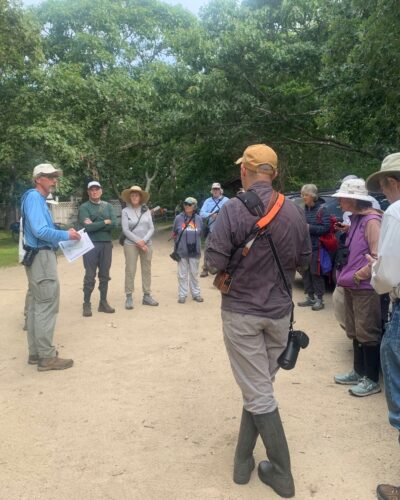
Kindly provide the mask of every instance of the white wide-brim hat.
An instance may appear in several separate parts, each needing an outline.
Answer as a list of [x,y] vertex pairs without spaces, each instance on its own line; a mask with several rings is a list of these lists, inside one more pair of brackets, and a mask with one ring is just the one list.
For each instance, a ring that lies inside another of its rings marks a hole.
[[342,183],[339,189],[332,197],[341,198],[354,199],[358,200],[371,202],[371,198],[366,187],[364,179],[357,178],[355,179],[350,179],[343,182]]
[[367,187],[370,191],[380,191],[380,185],[379,181],[382,177],[387,176],[389,177],[391,173],[392,174],[400,175],[400,153],[394,153],[385,157],[382,163],[380,171],[374,173],[369,176],[366,181]]

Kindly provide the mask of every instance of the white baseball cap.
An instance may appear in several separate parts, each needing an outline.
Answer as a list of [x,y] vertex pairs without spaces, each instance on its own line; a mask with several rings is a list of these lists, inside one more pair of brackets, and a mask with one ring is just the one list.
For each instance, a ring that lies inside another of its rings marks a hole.
[[221,184],[217,182],[214,182],[211,187],[211,189],[221,189]]
[[87,189],[91,189],[89,188],[96,186],[100,188],[102,187],[100,183],[97,181],[90,181],[87,186]]
[[33,179],[37,178],[43,175],[53,175],[62,176],[62,170],[60,169],[56,169],[52,164],[46,163],[45,163],[37,165],[34,169],[32,175]]

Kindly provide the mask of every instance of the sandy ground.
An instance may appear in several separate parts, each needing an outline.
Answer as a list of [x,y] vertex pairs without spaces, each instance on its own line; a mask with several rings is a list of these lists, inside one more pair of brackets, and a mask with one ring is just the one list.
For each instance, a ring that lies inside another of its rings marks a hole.
[[[1,335],[0,340],[1,405],[0,426],[0,499],[80,500],[171,499],[274,499],[279,497],[253,474],[249,485],[239,486],[232,483],[232,463],[241,410],[241,396],[232,376],[222,340],[219,293],[213,288],[211,277],[200,280],[205,303],[199,304],[189,300],[184,306],[177,303],[176,266],[168,256],[171,250],[167,231],[159,231],[154,243],[153,291],[160,304],[158,308],[142,306],[138,292],[134,311],[125,311],[123,288],[124,260],[122,248],[115,244],[109,302],[118,310],[113,316],[95,312],[92,318],[82,318],[82,262],[70,264],[60,257],[61,306],[54,343],[62,356],[74,358],[73,369],[59,372],[40,372],[28,365],[22,313],[26,279],[22,266],[0,270]],[[275,388],[290,447],[298,499],[366,500],[375,498],[375,489],[378,482],[398,483],[399,475],[397,434],[387,423],[387,410],[383,393],[362,399],[349,396],[346,388],[333,384],[333,374],[351,368],[351,345],[333,318],[331,298],[328,294],[324,312],[296,309],[297,327],[306,331],[311,337],[310,347],[301,353],[297,367],[291,372],[279,371]],[[255,450],[256,460],[264,459],[265,454],[260,441]],[[301,284],[297,283],[295,299],[302,298]],[[92,300],[97,304],[97,289]]]

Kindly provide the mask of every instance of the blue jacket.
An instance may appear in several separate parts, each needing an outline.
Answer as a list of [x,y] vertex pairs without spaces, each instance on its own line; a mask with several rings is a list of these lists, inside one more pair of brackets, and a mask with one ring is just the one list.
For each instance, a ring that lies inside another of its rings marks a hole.
[[212,214],[217,214],[225,203],[230,199],[224,196],[222,196],[217,199],[212,197],[207,198],[204,202],[201,209],[200,213],[200,217],[202,218],[204,223],[208,225],[209,231],[212,232],[213,228],[216,218],[212,217],[211,218]]
[[54,225],[50,211],[46,202],[46,198],[35,189],[30,189],[24,193],[21,203],[21,210],[23,221],[23,228],[25,244],[33,248],[39,248],[49,246],[57,250],[59,242],[69,240],[69,235],[68,231],[56,229]]

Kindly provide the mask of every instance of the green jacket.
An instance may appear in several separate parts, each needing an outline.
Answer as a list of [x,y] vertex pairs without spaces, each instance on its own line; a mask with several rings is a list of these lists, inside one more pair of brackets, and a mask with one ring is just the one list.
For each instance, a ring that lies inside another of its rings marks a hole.
[[[111,204],[101,200],[100,204],[94,203],[89,200],[81,205],[79,208],[79,223],[86,231],[93,242],[100,241],[112,241],[112,236],[111,231],[116,225],[116,218]],[[84,221],[87,217],[93,222],[89,224],[85,224]],[[113,222],[110,224],[105,224],[104,220],[109,219]]]

